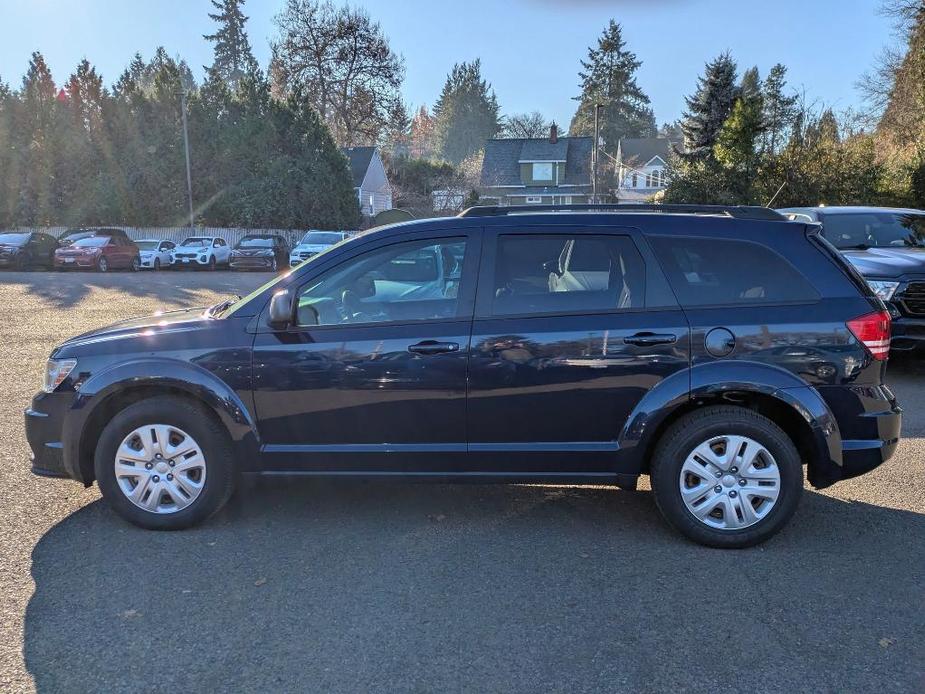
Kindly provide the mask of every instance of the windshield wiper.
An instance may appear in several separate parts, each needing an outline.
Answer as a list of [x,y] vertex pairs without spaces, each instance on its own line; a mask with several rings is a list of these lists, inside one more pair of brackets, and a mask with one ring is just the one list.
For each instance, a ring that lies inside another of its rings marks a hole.
[[216,317],[226,310],[231,306],[241,300],[241,298],[238,294],[233,297],[222,301],[212,306],[207,310],[207,314],[212,317]]
[[839,246],[839,250],[867,250],[871,248],[871,246],[867,244],[855,244],[857,245]]

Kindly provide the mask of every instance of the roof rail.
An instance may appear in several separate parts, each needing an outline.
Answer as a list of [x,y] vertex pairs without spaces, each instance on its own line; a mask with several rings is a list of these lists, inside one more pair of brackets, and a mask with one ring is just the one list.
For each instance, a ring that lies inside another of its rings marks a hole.
[[775,210],[761,206],[729,205],[665,204],[624,204],[600,203],[596,204],[489,206],[476,206],[465,209],[457,216],[462,217],[489,217],[523,213],[564,211],[651,212],[667,214],[702,214],[721,215],[741,219],[786,221],[786,217]]

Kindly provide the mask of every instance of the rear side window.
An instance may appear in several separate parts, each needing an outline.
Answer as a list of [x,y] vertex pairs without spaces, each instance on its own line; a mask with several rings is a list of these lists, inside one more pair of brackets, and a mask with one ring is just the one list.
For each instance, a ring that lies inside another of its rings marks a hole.
[[806,278],[784,258],[768,247],[752,242],[726,239],[656,236],[649,236],[649,240],[681,305],[686,306],[726,305],[816,301],[820,296]]
[[616,311],[643,307],[645,291],[645,268],[642,259],[630,237],[615,235],[512,235],[499,236],[492,290],[492,315],[507,315],[571,313],[586,311]]

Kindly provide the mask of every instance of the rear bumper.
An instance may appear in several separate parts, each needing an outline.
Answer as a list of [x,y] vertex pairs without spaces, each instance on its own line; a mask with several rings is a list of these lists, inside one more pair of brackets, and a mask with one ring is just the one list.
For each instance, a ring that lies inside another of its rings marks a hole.
[[832,386],[820,388],[820,392],[826,400],[832,411],[841,433],[841,461],[812,466],[809,472],[810,482],[817,488],[826,487],[838,481],[855,477],[871,471],[886,461],[894,454],[899,442],[901,432],[902,410],[887,385],[876,386]]

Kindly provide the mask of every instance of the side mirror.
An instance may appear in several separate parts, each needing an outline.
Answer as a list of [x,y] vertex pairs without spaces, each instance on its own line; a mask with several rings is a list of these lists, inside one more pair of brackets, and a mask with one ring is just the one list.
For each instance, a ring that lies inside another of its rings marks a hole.
[[292,295],[289,290],[282,290],[277,292],[272,296],[269,307],[267,322],[269,326],[275,329],[284,329],[289,326],[292,320],[292,306],[293,300]]

